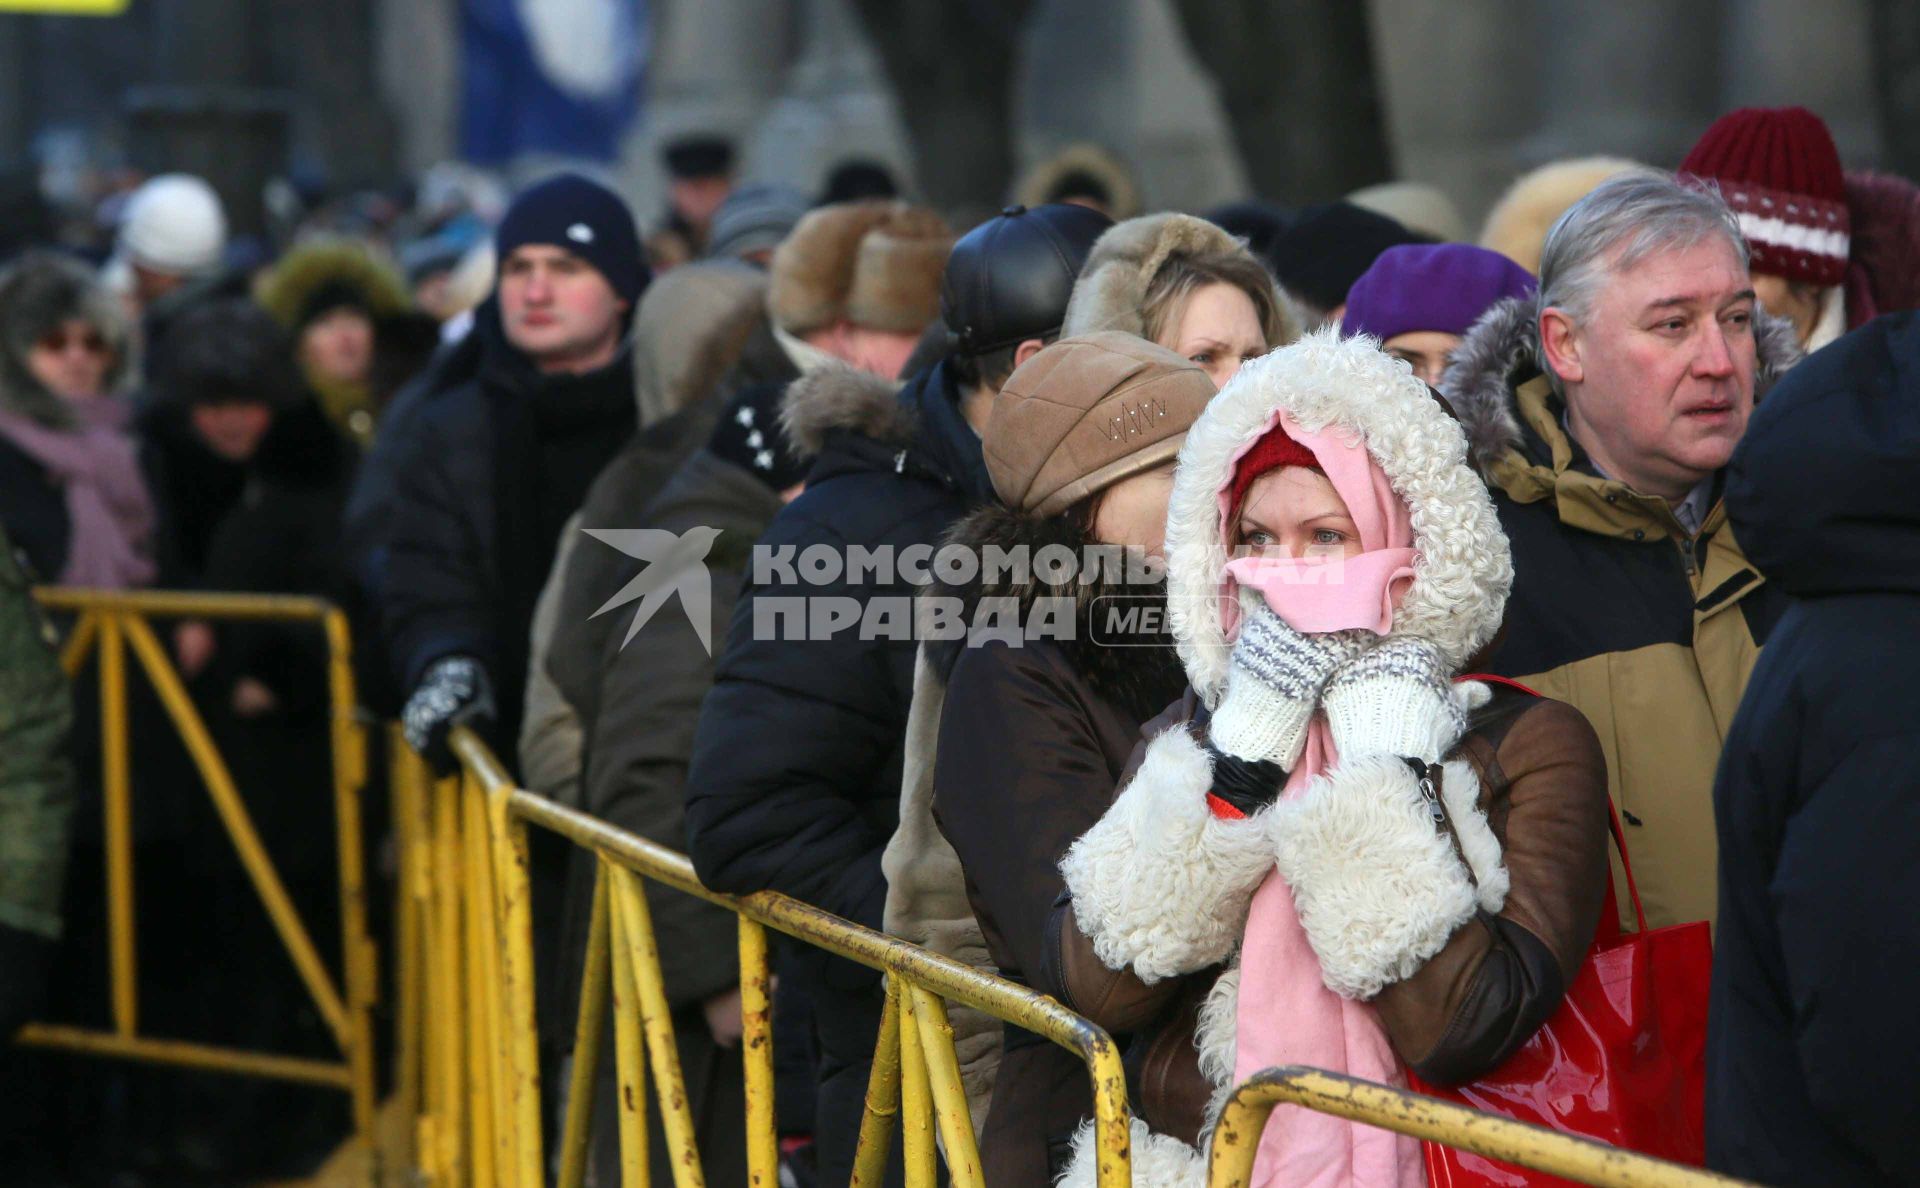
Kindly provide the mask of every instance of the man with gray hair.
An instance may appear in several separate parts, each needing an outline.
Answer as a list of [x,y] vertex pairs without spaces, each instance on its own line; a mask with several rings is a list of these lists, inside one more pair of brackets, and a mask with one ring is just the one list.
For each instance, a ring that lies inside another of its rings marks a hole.
[[1723,475],[1757,397],[1799,354],[1789,327],[1758,308],[1738,223],[1717,194],[1651,171],[1635,171],[1601,185],[1559,219],[1547,237],[1538,297],[1505,301],[1484,314],[1455,354],[1441,387],[1465,426],[1513,547],[1516,575],[1503,636],[1483,668],[1581,708],[1599,735],[1651,925],[1714,917],[1716,860],[1711,791],[1724,736],[1783,598],[1745,558],[1731,532],[1721,498]]

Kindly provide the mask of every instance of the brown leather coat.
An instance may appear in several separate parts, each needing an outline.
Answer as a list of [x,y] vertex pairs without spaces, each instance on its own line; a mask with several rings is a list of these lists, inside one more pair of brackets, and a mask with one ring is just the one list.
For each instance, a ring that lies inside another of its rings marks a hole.
[[[1028,640],[1016,648],[1001,643],[928,645],[928,659],[946,682],[933,773],[932,817],[960,860],[966,894],[988,954],[1002,975],[1059,998],[1065,989],[1051,975],[1049,917],[1065,889],[1057,864],[1069,846],[1101,817],[1141,737],[1141,726],[1178,694],[1185,678],[1169,644],[1117,647],[1095,642],[1088,618],[1103,601],[1159,598],[1160,588],[1095,583],[1059,591],[1042,586],[942,588],[935,593],[959,598],[967,621],[985,598],[1011,598],[1025,609],[1038,597],[1068,594],[1082,604],[1081,632],[1072,640]],[[1091,1104],[1090,1081],[1077,1055],[1009,1025],[981,1141],[986,1184],[1045,1188],[1066,1165],[1069,1139]],[[1067,516],[1038,522],[995,507],[979,512],[955,528],[954,539],[976,545],[1080,548],[1088,542]]]
[[[1499,843],[1512,884],[1500,914],[1479,913],[1412,977],[1388,986],[1374,1001],[1397,1053],[1417,1074],[1437,1083],[1469,1082],[1501,1064],[1554,1012],[1593,939],[1607,885],[1606,772],[1597,741],[1585,718],[1563,703],[1497,687],[1493,700],[1473,715],[1468,732],[1449,757],[1471,763],[1481,782],[1480,804]],[[1138,1036],[1127,1054],[1134,1109],[1154,1130],[1193,1142],[1207,1123],[1207,1106],[1216,1089],[1201,1073],[1194,1032],[1197,1007],[1219,974],[1218,968],[1147,984],[1132,973],[1106,968],[1075,924],[1070,900],[1057,906],[1046,923],[1045,946],[1050,962],[1036,982],[1050,987],[1064,1003],[1110,1031]],[[1194,721],[1197,702],[1191,694],[1146,730],[1148,734]]]

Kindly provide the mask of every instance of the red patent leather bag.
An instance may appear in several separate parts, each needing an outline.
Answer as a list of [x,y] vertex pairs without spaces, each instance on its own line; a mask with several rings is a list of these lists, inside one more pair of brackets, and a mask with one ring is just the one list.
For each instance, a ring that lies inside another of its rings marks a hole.
[[[1634,1151],[1697,1166],[1704,1162],[1704,1095],[1707,1010],[1712,958],[1709,925],[1705,921],[1648,929],[1619,819],[1610,804],[1612,837],[1619,850],[1638,930],[1621,931],[1612,878],[1595,942],[1558,1010],[1523,1047],[1491,1074],[1464,1086],[1438,1087],[1409,1076],[1413,1090],[1492,1114],[1598,1140]],[[1430,1142],[1423,1144],[1430,1188],[1538,1188],[1571,1184],[1563,1179]]]

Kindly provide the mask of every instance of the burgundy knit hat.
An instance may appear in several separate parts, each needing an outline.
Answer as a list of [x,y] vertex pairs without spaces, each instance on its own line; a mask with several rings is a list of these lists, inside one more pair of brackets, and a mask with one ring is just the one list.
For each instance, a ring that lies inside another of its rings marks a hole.
[[1722,195],[1736,215],[1751,250],[1753,270],[1824,287],[1843,281],[1850,248],[1850,221],[1839,154],[1827,126],[1815,113],[1798,106],[1773,109],[1747,108],[1728,113],[1714,123],[1682,162],[1678,172],[1716,182]]
[[1317,457],[1276,422],[1269,431],[1265,434],[1237,460],[1229,489],[1228,522],[1224,527],[1230,532],[1253,482],[1265,474],[1290,466],[1298,466],[1325,472]]

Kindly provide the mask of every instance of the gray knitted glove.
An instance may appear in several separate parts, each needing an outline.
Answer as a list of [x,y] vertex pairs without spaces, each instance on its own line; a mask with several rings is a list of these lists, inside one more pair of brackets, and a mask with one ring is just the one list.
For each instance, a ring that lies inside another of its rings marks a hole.
[[1309,722],[1328,680],[1341,664],[1358,655],[1377,637],[1369,631],[1349,631],[1306,636],[1290,627],[1256,594],[1242,597],[1243,624],[1232,653],[1226,692],[1209,725],[1210,739],[1221,751],[1243,759],[1276,763],[1289,771],[1296,765],[1303,749]]
[[1438,763],[1466,731],[1466,714],[1440,653],[1427,641],[1411,637],[1389,637],[1341,666],[1328,683],[1320,704],[1327,714],[1333,742],[1343,760],[1370,754],[1407,757]]

